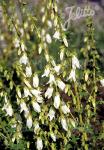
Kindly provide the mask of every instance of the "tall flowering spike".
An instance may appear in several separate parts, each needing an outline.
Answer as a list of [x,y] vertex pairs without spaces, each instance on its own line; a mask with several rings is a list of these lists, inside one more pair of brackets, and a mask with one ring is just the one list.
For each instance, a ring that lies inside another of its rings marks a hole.
[[52,119],[55,118],[55,112],[51,107],[48,114],[48,116],[50,119],[50,121],[54,120]]
[[103,79],[101,80],[100,81],[101,85],[104,86],[104,79]]
[[67,123],[65,118],[61,118],[61,124],[64,130],[67,131],[68,131],[68,128]]
[[20,61],[19,59],[20,64],[26,64],[24,65],[28,64],[28,59],[26,54],[24,53],[20,59]]
[[32,73],[32,71],[31,66],[27,66],[26,69],[26,75],[27,77],[31,77]]
[[40,106],[37,102],[33,101],[32,100],[32,105],[34,109],[34,111],[38,112],[39,114],[41,111],[41,110]]
[[59,93],[56,93],[56,96],[54,98],[54,106],[57,110],[59,108],[60,104],[60,98]]
[[62,92],[65,88],[65,83],[63,81],[59,80],[58,79],[57,84],[60,90],[61,88]]
[[29,129],[32,127],[32,118],[30,114],[27,119],[27,120],[26,124]]
[[39,79],[37,74],[36,73],[33,77],[33,85],[35,88],[39,86]]
[[72,69],[68,78],[68,79],[72,79],[75,83],[76,80],[75,69]]
[[45,93],[45,99],[47,96],[48,99],[52,97],[53,91],[53,87],[49,87]]
[[73,56],[72,59],[72,67],[73,69],[80,68],[80,64],[79,61],[76,56]]
[[42,150],[43,148],[43,143],[41,138],[39,136],[37,139],[37,144],[36,142],[37,148],[37,150]]

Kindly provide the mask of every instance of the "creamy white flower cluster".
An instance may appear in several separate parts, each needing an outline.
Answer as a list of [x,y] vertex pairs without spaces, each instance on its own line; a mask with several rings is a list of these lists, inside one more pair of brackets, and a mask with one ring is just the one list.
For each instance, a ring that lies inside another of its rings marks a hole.
[[[40,113],[41,111],[41,109],[40,104],[43,103],[43,99],[41,95],[41,93],[39,89],[37,89],[39,83],[39,79],[37,74],[36,73],[33,77],[33,87],[35,88],[32,88],[32,85],[30,89],[30,84],[29,87],[25,86],[24,88],[24,92],[23,96],[18,88],[17,90],[18,100],[17,102],[20,106],[20,113],[23,112],[24,112],[24,115],[27,120],[27,124],[26,122],[28,128],[31,128],[33,123],[31,114],[30,109],[30,108],[26,103],[25,99],[27,98],[28,100],[28,97],[31,97],[32,101],[31,99],[31,103],[35,112]],[[25,82],[28,86],[29,83],[27,82],[29,81]]]
[[[55,65],[53,69],[48,66],[46,66],[44,73],[42,76],[43,77],[48,77],[49,79],[50,80],[46,83],[50,85],[49,86],[46,91],[45,94],[45,98],[49,98],[47,99],[51,98],[54,90],[53,85],[57,86],[60,90],[64,90],[65,88],[65,84],[62,80],[61,82],[61,79],[55,77],[54,73],[52,72],[55,71],[55,72],[58,76],[61,67],[59,66],[61,65]],[[60,97],[58,95],[60,94],[56,94],[56,97]]]
[[41,112],[41,108],[40,104],[43,103],[43,97],[41,95],[41,91],[39,87],[39,78],[37,73],[33,74],[31,66],[29,60],[27,56],[26,51],[25,51],[22,53],[21,51],[22,55],[20,58],[19,63],[25,68],[25,72],[23,73],[24,77],[23,81],[25,86],[23,88],[24,93],[21,94],[21,92],[19,88],[17,88],[17,102],[20,107],[20,113],[24,112],[24,115],[27,121],[26,122],[27,127],[30,129],[33,125],[33,119],[31,113],[30,106],[26,104],[28,103],[26,102],[29,98],[30,96],[31,101],[31,105],[32,105],[34,110],[36,113],[40,113]]
[[[66,120],[65,115],[68,115],[70,113],[70,109],[65,103],[62,99],[60,95],[59,91],[64,91],[66,87],[65,83],[59,78],[56,77],[55,74],[58,76],[60,74],[61,66],[62,65],[56,65],[54,62],[53,65],[54,63],[53,68],[48,66],[48,64],[46,67],[43,75],[41,76],[44,77],[48,77],[49,79],[50,80],[46,83],[49,85],[45,93],[45,98],[49,99],[52,98],[53,100],[53,107],[52,105],[49,111],[48,115],[50,122],[54,120],[55,119],[56,111],[56,110],[60,110],[63,114],[63,116],[61,116],[61,118],[60,122],[62,126],[62,128],[66,131],[68,131],[68,127],[67,118]],[[56,136],[53,132],[51,136],[54,141],[56,141]],[[59,90],[57,91],[54,90],[54,86],[55,87],[59,88]]]

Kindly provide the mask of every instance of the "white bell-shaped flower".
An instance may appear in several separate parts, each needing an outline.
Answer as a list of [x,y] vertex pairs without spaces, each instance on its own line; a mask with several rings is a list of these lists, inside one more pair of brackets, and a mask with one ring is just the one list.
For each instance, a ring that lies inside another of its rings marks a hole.
[[25,102],[23,100],[20,104],[20,112],[24,111],[28,111],[28,109]]
[[49,80],[47,84],[49,84],[55,82],[55,78],[53,74],[50,74],[50,76]]
[[20,61],[19,59],[20,64],[25,64],[25,66],[28,62],[28,59],[26,54],[24,53],[20,59]]
[[43,29],[41,31],[41,36],[45,36],[46,31]]
[[33,78],[33,85],[36,89],[39,85],[39,79],[37,74],[35,74]]
[[27,66],[26,69],[26,75],[27,77],[31,77],[32,73],[32,71],[31,66]]
[[45,93],[45,99],[47,96],[48,99],[52,97],[53,91],[53,87],[49,87]]
[[29,112],[30,114],[28,107],[25,111],[24,109],[24,115],[26,119],[29,115]]
[[61,50],[60,55],[60,60],[62,61],[64,57],[64,52],[65,51]]
[[52,40],[50,34],[46,34],[46,42],[50,44],[51,42],[52,44]]
[[61,67],[62,66],[58,65],[54,67],[54,70],[57,72],[55,73],[59,73],[59,72],[61,68]]
[[42,46],[40,45],[38,49],[38,53],[41,54],[42,50]]
[[47,22],[48,27],[52,28],[52,23],[49,19]]
[[53,133],[50,134],[52,139],[53,139],[54,142],[56,142],[56,135]]
[[65,118],[61,118],[61,124],[64,130],[67,131],[68,131],[68,128],[67,123]]
[[30,114],[27,119],[27,120],[26,124],[29,129],[32,127],[32,118]]
[[43,103],[43,97],[42,96],[38,96],[36,99],[37,102],[39,103]]
[[65,114],[70,113],[70,109],[68,108],[66,104],[63,104],[61,107],[63,113]]
[[30,90],[32,94],[36,97],[39,97],[41,93],[39,90],[33,89],[31,90]]
[[68,79],[72,79],[75,83],[76,80],[75,69],[72,69],[68,78]]
[[40,129],[39,124],[37,121],[34,126],[34,133],[36,134],[39,129]]
[[65,88],[65,83],[63,81],[59,80],[57,82],[59,89],[61,89],[63,91]]
[[51,107],[48,114],[48,116],[51,122],[53,119],[54,117],[55,119],[55,112]]
[[80,64],[79,61],[76,56],[73,56],[72,59],[72,67],[73,69],[80,68]]
[[24,97],[32,96],[28,88],[26,87],[24,87]]
[[58,39],[59,41],[60,37],[60,32],[58,31],[56,31],[53,36],[53,38]]
[[8,101],[6,104],[5,103],[2,109],[3,110],[7,111],[6,112],[6,115],[12,116],[13,114],[13,110],[11,105]]
[[9,104],[7,108],[6,109],[7,115],[12,116],[13,114],[13,110],[11,105]]
[[50,72],[50,71],[49,67],[46,67],[46,68],[43,75],[42,76],[42,77],[46,76],[44,77],[48,77],[48,76]]
[[59,108],[60,104],[60,98],[59,93],[56,93],[56,96],[54,98],[54,106],[57,110]]
[[37,144],[36,142],[37,148],[37,150],[42,150],[43,148],[43,143],[41,138],[39,136],[37,139]]
[[41,111],[40,105],[38,103],[34,101],[32,101],[32,105],[34,109],[34,111],[36,111],[38,113],[42,112]]

